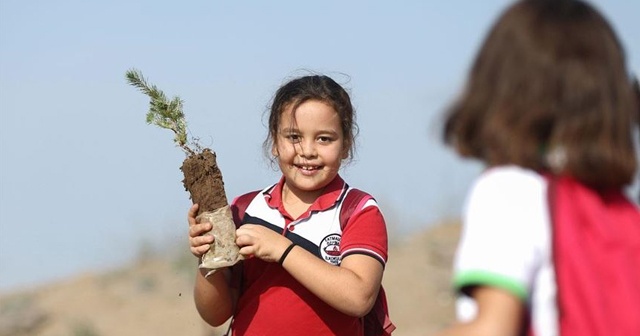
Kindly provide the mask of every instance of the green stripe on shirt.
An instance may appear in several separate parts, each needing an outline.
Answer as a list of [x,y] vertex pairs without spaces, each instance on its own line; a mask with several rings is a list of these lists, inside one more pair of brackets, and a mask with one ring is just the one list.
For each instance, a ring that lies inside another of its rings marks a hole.
[[507,277],[499,274],[482,271],[472,270],[470,271],[466,271],[456,274],[454,278],[454,284],[455,288],[460,289],[467,286],[478,286],[480,285],[501,288],[513,294],[525,302],[528,296],[525,286],[512,278]]

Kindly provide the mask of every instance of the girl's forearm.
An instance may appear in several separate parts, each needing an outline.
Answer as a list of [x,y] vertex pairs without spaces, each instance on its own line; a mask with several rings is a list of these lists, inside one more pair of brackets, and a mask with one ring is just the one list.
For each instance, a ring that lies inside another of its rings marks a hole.
[[343,262],[342,266],[334,266],[318,258],[300,247],[296,247],[290,251],[283,264],[284,268],[298,281],[327,304],[348,315],[361,317],[367,314],[375,302],[381,281],[383,268],[377,260],[365,255],[351,255],[347,263]]
[[194,299],[196,307],[201,317],[209,324],[213,326],[219,326],[226,322],[231,316],[233,312],[233,305],[232,294],[228,284],[228,269],[221,269],[206,278],[200,270],[197,271],[194,289]]

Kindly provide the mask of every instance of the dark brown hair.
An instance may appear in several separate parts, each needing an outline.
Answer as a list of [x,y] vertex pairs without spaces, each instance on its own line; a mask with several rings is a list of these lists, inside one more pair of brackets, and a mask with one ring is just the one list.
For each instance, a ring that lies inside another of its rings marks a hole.
[[324,75],[310,75],[293,79],[288,82],[278,89],[273,99],[270,110],[268,122],[268,133],[263,145],[265,153],[269,153],[277,134],[282,114],[290,105],[294,111],[303,103],[310,100],[316,100],[327,104],[333,108],[337,113],[341,122],[341,127],[344,138],[344,149],[348,159],[352,159],[355,151],[355,138],[358,132],[358,129],[355,118],[355,112],[351,102],[350,97],[346,90],[331,78]]
[[[489,166],[513,164],[539,171],[553,170],[558,173],[571,175],[588,184],[598,188],[618,188],[630,183],[637,167],[637,159],[632,140],[633,123],[638,106],[632,92],[632,86],[626,70],[623,48],[611,26],[598,11],[583,1],[575,0],[522,0],[507,9],[492,27],[472,66],[466,88],[459,100],[447,111],[443,133],[444,142],[455,147],[460,155],[482,160]],[[547,154],[558,151],[562,154],[559,167],[551,167],[546,160]]]

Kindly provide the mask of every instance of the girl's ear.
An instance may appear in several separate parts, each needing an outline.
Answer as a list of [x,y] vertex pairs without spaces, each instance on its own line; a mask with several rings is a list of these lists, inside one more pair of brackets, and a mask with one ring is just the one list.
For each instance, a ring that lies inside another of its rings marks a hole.
[[272,145],[271,153],[273,156],[274,157],[278,157],[279,155],[275,141],[275,139]]
[[343,160],[348,158],[349,156],[349,149],[348,147],[344,147],[342,150],[343,154],[342,152],[342,158]]

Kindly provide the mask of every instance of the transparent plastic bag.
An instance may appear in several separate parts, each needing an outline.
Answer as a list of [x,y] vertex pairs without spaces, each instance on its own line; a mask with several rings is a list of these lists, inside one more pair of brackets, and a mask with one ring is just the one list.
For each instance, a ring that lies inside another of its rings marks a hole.
[[230,207],[228,205],[210,212],[204,212],[196,217],[196,222],[201,223],[208,222],[212,224],[212,230],[207,233],[215,237],[214,243],[211,246],[210,250],[201,257],[199,268],[207,271],[206,277],[212,274],[217,270],[221,268],[232,266],[239,261],[244,259],[239,252],[239,248],[235,242],[236,237],[235,232],[236,228],[231,213]]

